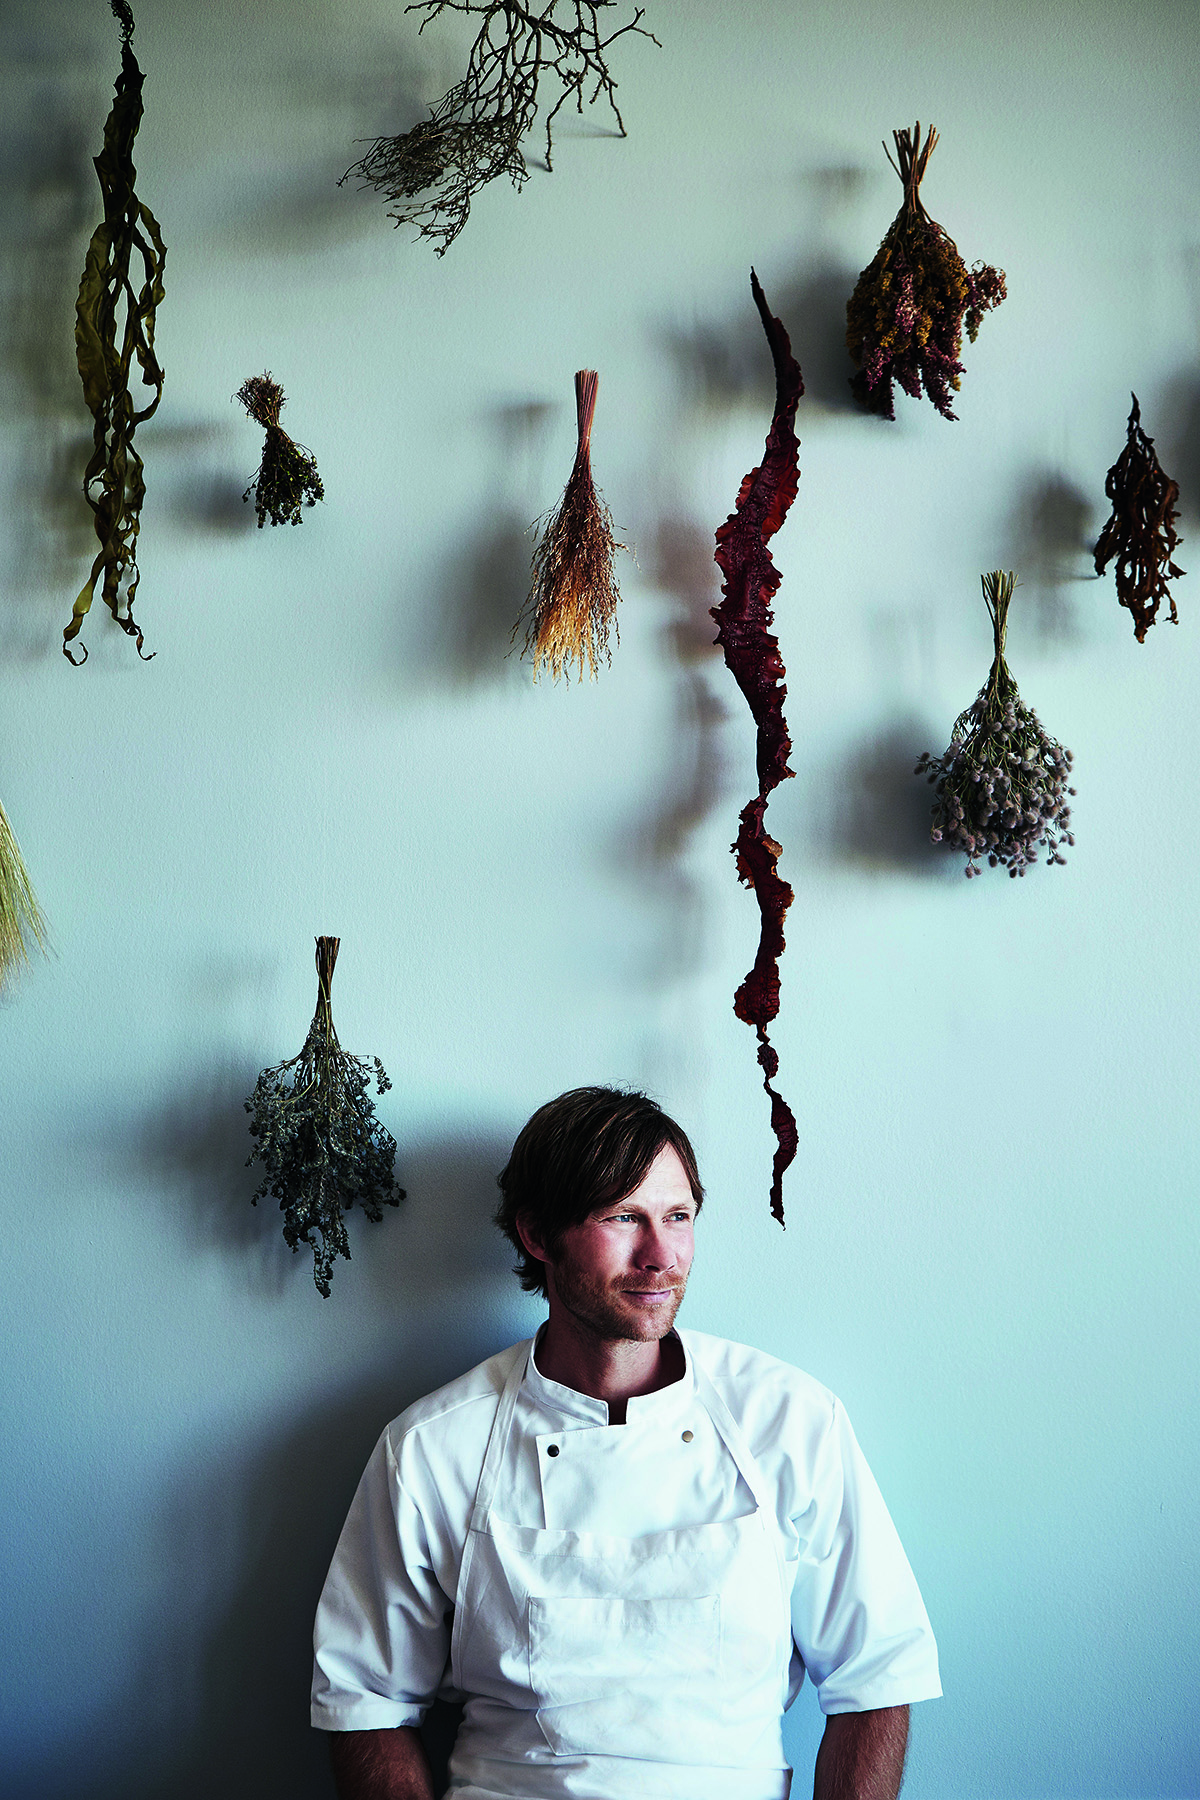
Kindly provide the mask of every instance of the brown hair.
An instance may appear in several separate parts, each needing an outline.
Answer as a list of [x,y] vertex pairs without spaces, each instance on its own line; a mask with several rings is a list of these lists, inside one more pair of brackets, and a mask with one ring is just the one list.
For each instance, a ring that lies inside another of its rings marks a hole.
[[592,1211],[628,1197],[640,1184],[663,1148],[673,1149],[683,1165],[698,1210],[704,1198],[694,1152],[685,1132],[648,1095],[605,1087],[582,1087],[563,1094],[537,1109],[518,1135],[508,1163],[497,1179],[503,1196],[493,1219],[519,1253],[514,1269],[526,1291],[548,1294],[543,1263],[524,1249],[515,1225],[519,1214],[547,1250],[555,1254],[564,1231],[584,1221]]

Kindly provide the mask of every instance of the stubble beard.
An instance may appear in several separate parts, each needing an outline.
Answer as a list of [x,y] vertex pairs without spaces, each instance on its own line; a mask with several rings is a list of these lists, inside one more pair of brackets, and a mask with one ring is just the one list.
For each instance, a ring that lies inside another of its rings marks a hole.
[[[605,1342],[654,1342],[662,1339],[671,1331],[686,1289],[686,1276],[669,1284],[671,1298],[649,1311],[624,1296],[623,1290],[604,1280],[576,1274],[569,1266],[560,1264],[554,1271],[555,1293],[560,1305],[591,1333]],[[646,1282],[642,1292],[660,1285]]]

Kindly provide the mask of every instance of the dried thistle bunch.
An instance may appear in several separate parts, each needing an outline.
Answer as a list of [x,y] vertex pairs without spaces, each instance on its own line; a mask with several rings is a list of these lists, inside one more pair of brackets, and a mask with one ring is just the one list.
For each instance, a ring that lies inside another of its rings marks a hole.
[[[134,446],[134,430],[157,410],[165,379],[154,349],[156,306],[164,298],[163,275],[166,252],[157,220],[135,192],[134,142],[142,116],[142,74],[129,42],[135,25],[127,0],[110,0],[121,29],[122,63],[100,153],[94,160],[105,212],[89,243],[76,306],[75,349],[86,403],[93,416],[93,451],[83,476],[83,490],[101,546],[63,634],[63,652],[74,665],[87,660],[87,650],[77,659],[71,652],[100,580],[102,597],[118,626],[133,639],[140,657],[144,638],[132,615],[139,581],[136,553],[145,488],[142,459]],[[136,359],[142,385],[153,392],[148,403],[138,408],[130,390],[131,369]],[[140,281],[130,271],[136,259],[140,264]],[[125,312],[118,342],[118,312]]]
[[480,16],[483,22],[470,52],[465,77],[430,110],[430,117],[400,136],[378,138],[341,181],[355,177],[382,192],[395,223],[414,223],[441,256],[465,226],[474,196],[491,181],[505,175],[519,191],[529,174],[520,145],[536,121],[541,83],[548,78],[561,89],[545,120],[546,168],[552,169],[552,127],[559,110],[573,97],[578,113],[604,96],[622,137],[626,135],[605,53],[616,40],[630,32],[659,41],[640,24],[645,10],[636,6],[632,20],[603,36],[600,22],[618,0],[541,0],[541,5],[521,5],[512,0],[417,0],[405,10],[424,13],[420,30],[444,11]]
[[0,988],[20,965],[28,961],[31,943],[44,951],[48,944],[46,923],[36,898],[15,836],[2,806],[0,806]]
[[234,397],[267,432],[260,468],[243,495],[244,502],[254,496],[258,528],[262,528],[269,516],[272,525],[302,523],[302,509],[324,499],[324,489],[314,458],[305,448],[295,443],[279,424],[280,413],[285,401],[284,391],[268,371],[260,376],[247,379]]
[[893,133],[897,156],[884,149],[904,184],[904,202],[874,258],[860,276],[847,308],[847,346],[859,369],[850,384],[860,402],[888,419],[894,419],[894,381],[915,400],[925,393],[945,419],[955,420],[949,393],[958,390],[964,369],[960,359],[963,328],[974,343],[984,313],[1006,298],[1005,272],[979,262],[968,272],[953,240],[925,209],[918,192],[939,134],[930,126],[923,145],[919,120],[912,134],[906,129]]
[[924,752],[914,770],[936,787],[930,838],[967,854],[966,876],[979,875],[978,859],[986,854],[989,866],[1006,865],[1011,877],[1023,876],[1026,867],[1037,862],[1039,846],[1046,846],[1048,864],[1065,864],[1062,845],[1074,845],[1067,797],[1076,791],[1067,785],[1073,756],[1045,732],[1035,712],[1023,702],[1004,656],[1008,612],[1015,583],[1013,574],[996,571],[982,576],[984,598],[993,622],[995,653],[989,679],[971,706],[957,718],[949,747],[939,759]]
[[526,624],[525,652],[533,657],[535,678],[546,668],[553,679],[569,675],[574,667],[581,678],[585,668],[595,679],[601,658],[610,663],[609,626],[619,638],[614,621],[619,595],[613,567],[614,552],[626,547],[615,538],[610,512],[595,487],[590,464],[590,440],[598,386],[598,373],[585,369],[575,375],[578,441],[574,466],[559,506],[545,519],[533,557],[533,587],[513,634]]
[[284,1215],[284,1239],[295,1252],[303,1242],[314,1250],[314,1281],[320,1293],[328,1298],[335,1257],[351,1258],[343,1214],[357,1201],[370,1221],[381,1222],[383,1205],[396,1206],[405,1195],[392,1179],[397,1144],[376,1117],[369,1090],[372,1069],[379,1095],[392,1086],[378,1058],[357,1057],[342,1050],[332,1021],[330,989],[340,938],[317,937],[316,958],[319,986],[316,1012],[300,1055],[262,1071],[244,1109],[251,1114],[250,1133],[257,1141],[246,1164],[262,1161],[266,1172],[252,1203],[269,1194],[277,1198]]
[[1113,509],[1094,550],[1094,565],[1099,576],[1115,557],[1115,576],[1119,602],[1133,614],[1136,640],[1143,643],[1164,599],[1170,606],[1170,622],[1178,623],[1177,609],[1167,582],[1185,572],[1171,560],[1180,540],[1175,525],[1179,486],[1164,473],[1149,437],[1141,427],[1138,397],[1131,393],[1132,407],[1128,422],[1126,446],[1106,477],[1105,490]]

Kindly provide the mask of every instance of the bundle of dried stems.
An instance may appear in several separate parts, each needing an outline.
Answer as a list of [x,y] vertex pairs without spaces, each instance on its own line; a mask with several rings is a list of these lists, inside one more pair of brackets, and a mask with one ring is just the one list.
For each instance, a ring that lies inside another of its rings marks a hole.
[[287,522],[296,525],[302,522],[302,509],[324,499],[324,489],[313,456],[290,438],[280,425],[280,413],[285,401],[284,391],[269,372],[246,380],[235,397],[267,432],[259,470],[243,494],[244,502],[254,496],[258,528],[262,528],[269,516],[272,526]]
[[15,836],[2,806],[0,806],[0,989],[28,958],[32,943],[44,951],[47,946],[46,923],[36,898]]
[[1136,640],[1143,644],[1147,629],[1154,623],[1162,601],[1169,603],[1171,623],[1178,623],[1176,604],[1167,582],[1185,572],[1171,560],[1180,539],[1175,527],[1179,485],[1165,474],[1154,451],[1153,440],[1141,429],[1139,400],[1133,393],[1125,448],[1107,475],[1105,492],[1112,503],[1112,512],[1095,547],[1094,562],[1097,574],[1103,574],[1110,560],[1115,559],[1115,577],[1119,601],[1133,616]]

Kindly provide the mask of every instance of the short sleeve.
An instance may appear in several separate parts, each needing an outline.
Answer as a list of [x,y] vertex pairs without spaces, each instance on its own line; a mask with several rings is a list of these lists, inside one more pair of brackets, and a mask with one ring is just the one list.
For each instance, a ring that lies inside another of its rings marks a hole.
[[453,1605],[436,1579],[425,1520],[401,1481],[389,1430],[383,1434],[364,1472],[345,1523],[319,1603],[314,1634],[313,1725],[323,1730],[369,1730],[419,1724],[440,1686],[448,1658]]
[[799,1564],[793,1589],[792,1619],[794,1639],[825,1714],[870,1710],[938,1697],[941,1693],[936,1645],[925,1606],[886,1505],[839,1402],[832,1398],[832,1416],[816,1450],[810,1503],[792,1520],[799,1537]]

